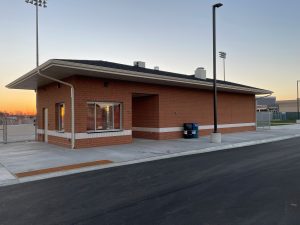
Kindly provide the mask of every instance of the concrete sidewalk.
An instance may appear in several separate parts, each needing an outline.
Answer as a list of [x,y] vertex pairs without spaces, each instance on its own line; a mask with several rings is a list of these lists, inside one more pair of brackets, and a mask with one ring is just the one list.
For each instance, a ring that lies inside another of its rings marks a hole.
[[76,150],[72,150],[52,145],[37,142],[11,143],[6,145],[0,144],[0,186],[4,185],[41,179],[75,173],[98,169],[132,164],[161,159],[221,150],[252,145],[282,140],[295,137],[300,137],[300,125],[289,125],[287,126],[276,126],[269,130],[259,130],[255,132],[248,132],[228,134],[222,136],[223,142],[220,144],[213,144],[209,142],[209,137],[202,137],[198,139],[182,139],[159,141],[140,139],[135,139],[132,144]]

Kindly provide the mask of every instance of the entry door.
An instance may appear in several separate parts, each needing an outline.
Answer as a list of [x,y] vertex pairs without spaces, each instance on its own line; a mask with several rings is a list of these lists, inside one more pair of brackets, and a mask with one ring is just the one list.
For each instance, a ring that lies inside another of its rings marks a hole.
[[44,108],[44,140],[47,144],[48,140],[48,108]]

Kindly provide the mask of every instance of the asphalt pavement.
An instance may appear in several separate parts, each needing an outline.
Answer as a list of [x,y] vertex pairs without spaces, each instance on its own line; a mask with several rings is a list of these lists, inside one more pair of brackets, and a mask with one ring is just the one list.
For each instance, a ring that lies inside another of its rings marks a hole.
[[300,138],[296,138],[278,142],[208,153],[179,157],[132,165],[105,169],[26,183],[2,187],[0,189],[0,225],[36,224],[41,225],[55,224],[60,225],[85,225],[94,224],[113,225],[117,224],[140,225],[154,225],[158,224],[171,225],[283,225],[300,224]]

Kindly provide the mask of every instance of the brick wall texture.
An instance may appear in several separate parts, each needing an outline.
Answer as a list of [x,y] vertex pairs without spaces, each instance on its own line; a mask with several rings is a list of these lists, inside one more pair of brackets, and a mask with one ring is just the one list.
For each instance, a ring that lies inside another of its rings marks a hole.
[[[87,115],[88,113],[87,102],[122,102],[122,122],[124,130],[132,130],[132,127],[155,128],[182,127],[183,123],[188,122],[195,122],[201,125],[213,125],[213,92],[210,90],[202,90],[198,89],[139,83],[106,79],[107,80],[78,76],[73,76],[63,81],[65,81],[73,84],[75,89],[75,133],[87,133]],[[44,129],[44,118],[43,114],[44,108],[48,108],[48,128],[52,131],[56,131],[56,114],[55,105],[62,102],[65,103],[65,132],[71,132],[71,113],[70,90],[68,86],[53,83],[38,89],[38,129]],[[219,124],[255,123],[255,118],[256,112],[254,95],[246,94],[223,92],[218,92],[218,119]],[[132,135],[112,137],[105,137],[84,139],[76,140],[75,148],[81,148],[117,144],[130,143],[133,137],[156,139],[169,139],[182,137],[182,132],[170,132],[164,133],[133,131]],[[51,136],[49,136],[49,142],[60,145],[70,147],[71,143],[69,139]],[[244,127],[220,129],[223,133],[255,130],[254,126]],[[212,132],[211,130],[200,130],[200,135],[206,135]],[[44,141],[43,135],[39,135],[39,140]]]

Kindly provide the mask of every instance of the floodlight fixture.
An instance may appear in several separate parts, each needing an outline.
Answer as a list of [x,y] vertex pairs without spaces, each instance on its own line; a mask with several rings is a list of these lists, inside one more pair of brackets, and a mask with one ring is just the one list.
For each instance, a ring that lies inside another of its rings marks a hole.
[[224,52],[220,51],[219,53],[219,57],[225,59],[226,59],[226,54],[227,56],[226,52]]
[[218,8],[224,5],[222,3],[218,3],[213,5],[214,8]]
[[33,5],[46,8],[47,6],[47,1],[45,0],[25,0],[25,2]]

